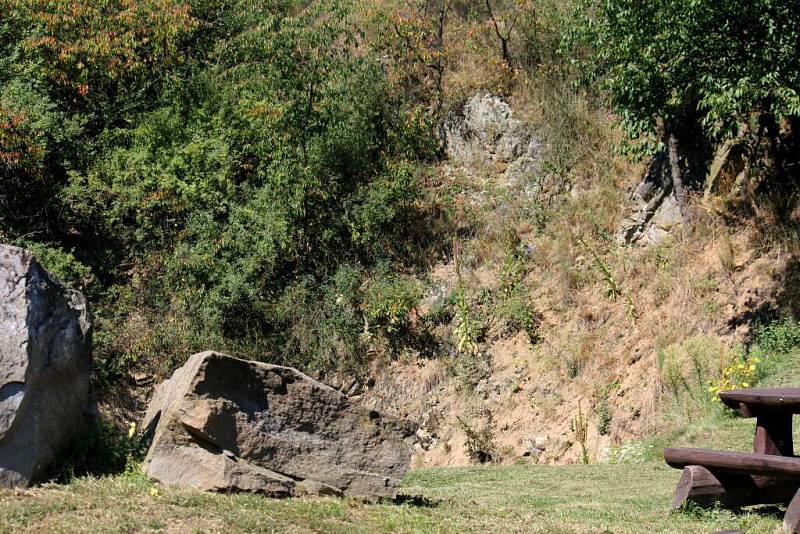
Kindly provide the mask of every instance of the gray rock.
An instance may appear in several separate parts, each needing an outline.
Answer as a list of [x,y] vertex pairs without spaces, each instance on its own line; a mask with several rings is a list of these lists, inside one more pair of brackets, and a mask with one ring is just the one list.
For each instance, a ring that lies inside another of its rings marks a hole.
[[463,164],[472,164],[476,162],[506,164],[506,179],[509,184],[526,184],[538,175],[541,150],[541,143],[535,135],[531,126],[513,117],[513,113],[509,105],[500,97],[488,94],[478,93],[448,115],[440,128],[440,136],[445,144],[447,153],[450,158]]
[[671,231],[683,224],[683,220],[673,186],[670,173],[669,160],[666,151],[662,151],[653,158],[642,180],[631,193],[631,200],[635,203],[631,214],[623,220],[617,234],[617,240],[620,245],[629,245],[637,243],[648,244],[658,244],[668,237]]
[[343,494],[341,490],[313,480],[306,480],[296,482],[294,496],[314,496],[319,497],[324,496],[341,497]]
[[0,487],[26,487],[39,480],[59,457],[69,449],[84,430],[90,418],[91,320],[85,296],[55,280],[40,266],[29,251],[0,244]]
[[273,495],[334,493],[370,498],[395,496],[402,477],[409,468],[416,428],[415,424],[360,407],[341,393],[290,368],[242,360],[214,352],[206,352],[195,355],[167,381],[158,387],[142,425],[144,432],[154,437],[145,462],[145,472],[159,482],[218,491],[258,491]]

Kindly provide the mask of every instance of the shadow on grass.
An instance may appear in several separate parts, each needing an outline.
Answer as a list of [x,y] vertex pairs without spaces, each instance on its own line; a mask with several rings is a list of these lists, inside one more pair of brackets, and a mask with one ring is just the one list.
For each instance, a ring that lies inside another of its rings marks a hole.
[[677,510],[673,512],[697,519],[710,519],[715,517],[721,512],[726,511],[738,517],[743,516],[755,516],[782,521],[785,514],[785,504],[782,509],[781,505],[771,504],[757,505],[745,507],[726,508],[719,504],[708,507],[702,507],[688,500]]
[[408,505],[420,508],[437,508],[442,502],[441,500],[431,499],[418,495],[399,495],[393,499],[387,499],[385,502],[397,505]]
[[775,519],[781,521],[783,520],[786,510],[777,505],[760,505],[746,508],[738,508],[730,510],[736,515],[756,515],[767,518]]

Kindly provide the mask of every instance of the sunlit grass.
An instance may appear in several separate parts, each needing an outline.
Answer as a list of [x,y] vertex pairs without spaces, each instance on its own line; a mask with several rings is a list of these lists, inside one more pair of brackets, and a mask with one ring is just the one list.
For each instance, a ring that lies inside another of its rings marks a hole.
[[271,500],[255,495],[218,495],[163,487],[153,496],[153,484],[140,475],[96,479],[84,478],[65,486],[48,486],[28,491],[0,492],[0,532],[105,532],[114,531],[227,532],[453,532],[476,531],[539,532],[706,532],[735,529],[751,532],[773,532],[780,522],[780,511],[738,513],[721,510],[676,513],[669,510],[670,498],[680,473],[658,462],[629,465],[480,467],[460,469],[444,468],[413,471],[406,479],[402,492],[406,497],[394,502],[367,504],[355,500],[327,498],[313,499]]

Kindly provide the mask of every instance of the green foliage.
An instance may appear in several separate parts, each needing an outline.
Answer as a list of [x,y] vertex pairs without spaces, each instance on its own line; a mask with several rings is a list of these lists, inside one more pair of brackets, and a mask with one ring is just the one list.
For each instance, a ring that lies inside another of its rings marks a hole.
[[598,393],[594,411],[597,418],[597,431],[602,436],[608,435],[613,417],[612,411],[609,402],[610,393],[619,386],[618,382],[604,386]]
[[73,287],[81,290],[85,290],[96,281],[90,267],[77,260],[72,252],[68,252],[56,247],[51,247],[41,243],[24,241],[21,246],[33,252],[40,264],[50,273],[61,281]]
[[782,319],[757,325],[754,330],[753,342],[748,351],[749,359],[759,359],[757,379],[771,386],[798,386],[797,374],[800,368],[800,322],[788,315]]
[[[668,125],[678,125],[692,119],[700,120],[709,136],[730,136],[736,132],[740,123],[753,112],[768,113],[780,118],[800,115],[800,57],[796,54],[800,43],[800,12],[793,0],[700,0],[696,1],[670,0],[643,2],[628,0],[585,0],[579,3],[581,11],[577,42],[587,51],[584,66],[591,79],[602,81],[631,141],[639,140],[642,134],[655,134],[657,117],[663,118]],[[653,148],[654,137],[649,137],[645,147]]]
[[211,348],[302,367],[310,372],[359,371],[366,362],[363,334],[365,321],[395,335],[405,329],[420,291],[410,276],[436,243],[436,230],[418,184],[418,164],[439,150],[427,120],[405,94],[394,91],[377,57],[360,49],[349,2],[214,0],[210,2],[167,0],[89,2],[0,0],[0,51],[0,239],[24,241],[56,275],[84,289],[91,282],[97,326],[96,351],[100,383],[111,383],[131,366],[145,364],[160,374],[180,364],[190,351]]
[[480,349],[480,342],[485,333],[485,327],[483,319],[474,303],[470,299],[463,284],[459,284],[454,292],[455,327],[452,334],[454,348],[452,365],[454,373],[458,377],[466,391],[472,392],[479,383],[490,375],[491,369],[488,357]]
[[391,334],[402,330],[408,327],[413,309],[421,297],[421,289],[416,279],[409,277],[391,277],[379,271],[375,279],[369,283],[365,292],[364,301],[362,305],[367,320],[372,324],[378,324]]
[[531,343],[537,343],[540,338],[538,330],[540,321],[540,315],[536,312],[534,307],[528,296],[519,292],[516,292],[501,302],[497,309],[497,316],[504,320],[508,328],[512,331],[526,333]]
[[760,325],[755,328],[754,335],[754,349],[766,355],[784,355],[796,351],[800,346],[800,323],[795,318],[787,317],[779,321]]
[[78,441],[68,457],[62,463],[55,478],[62,482],[68,481],[74,478],[89,475],[97,476],[135,472],[143,459],[148,445],[142,437],[136,433],[136,427],[133,423],[128,429],[121,429],[98,417],[94,422],[87,433]]
[[534,307],[529,295],[529,291],[524,282],[524,278],[527,273],[527,268],[525,260],[525,253],[521,244],[513,237],[500,272],[500,300],[495,309],[497,317],[504,321],[507,328],[513,332],[523,331],[527,334],[531,343],[536,343],[539,339],[538,329],[540,318]]

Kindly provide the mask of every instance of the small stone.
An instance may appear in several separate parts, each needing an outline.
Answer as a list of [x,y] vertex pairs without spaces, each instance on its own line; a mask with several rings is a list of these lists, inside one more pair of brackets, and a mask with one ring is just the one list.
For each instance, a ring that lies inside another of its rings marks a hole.
[[322,483],[314,480],[303,480],[295,484],[295,496],[309,496],[320,497],[324,496],[341,497],[343,494],[342,490]]

